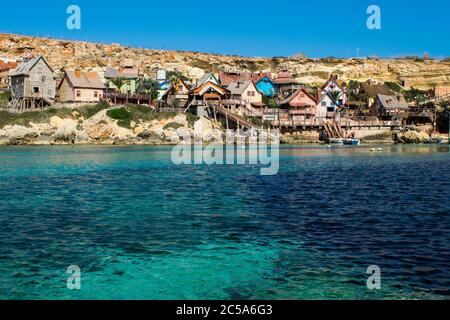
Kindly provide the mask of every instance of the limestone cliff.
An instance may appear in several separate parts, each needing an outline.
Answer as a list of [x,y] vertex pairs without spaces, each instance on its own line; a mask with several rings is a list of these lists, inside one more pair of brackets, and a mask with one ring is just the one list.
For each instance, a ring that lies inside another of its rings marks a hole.
[[421,88],[428,88],[437,86],[450,87],[450,62],[434,60],[374,59],[318,59],[296,58],[250,58],[235,56],[228,56],[203,53],[160,50],[151,50],[125,47],[117,44],[108,45],[75,41],[60,40],[5,34],[0,34],[0,57],[5,57],[19,59],[26,56],[39,54],[44,55],[56,70],[79,68],[101,71],[105,66],[116,66],[126,59],[131,59],[139,66],[142,73],[154,77],[156,69],[176,70],[193,79],[199,78],[205,71],[258,71],[269,70],[276,73],[284,69],[288,70],[301,82],[315,85],[322,84],[328,77],[330,73],[337,73],[343,81],[353,80],[365,81],[369,79],[382,82],[387,81],[405,81],[405,86],[413,86]]

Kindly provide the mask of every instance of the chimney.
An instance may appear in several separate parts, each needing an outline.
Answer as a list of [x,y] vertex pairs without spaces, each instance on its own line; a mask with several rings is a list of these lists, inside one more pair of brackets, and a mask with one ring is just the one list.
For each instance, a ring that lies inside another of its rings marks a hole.
[[76,77],[80,77],[81,75],[81,70],[79,69],[75,69],[74,73]]

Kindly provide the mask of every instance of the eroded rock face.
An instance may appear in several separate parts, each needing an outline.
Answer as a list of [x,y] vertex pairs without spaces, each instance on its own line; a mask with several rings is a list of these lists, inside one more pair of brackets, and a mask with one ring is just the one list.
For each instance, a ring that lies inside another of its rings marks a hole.
[[212,129],[213,130],[212,122],[208,119],[204,117],[200,117],[200,119],[195,122],[194,125],[194,139],[197,141],[203,141],[207,142],[211,140],[213,135]]
[[421,131],[420,132],[411,130],[401,133],[397,133],[396,138],[395,140],[400,143],[414,144],[421,143],[422,143],[429,140],[430,139],[430,135],[425,132]]
[[0,131],[0,136],[5,143],[6,144],[10,144],[14,145],[21,144],[28,144],[36,140],[39,136],[39,132],[35,128],[31,128],[17,125],[7,126]]
[[223,70],[247,71],[251,70],[266,71],[279,74],[285,68],[299,81],[306,84],[317,85],[323,84],[332,72],[339,75],[343,81],[356,80],[363,82],[371,79],[378,82],[405,80],[408,87],[430,88],[444,86],[449,87],[450,79],[450,63],[431,60],[360,59],[309,59],[301,56],[286,58],[254,58],[225,56],[202,53],[186,52],[178,52],[162,50],[148,50],[124,47],[119,45],[106,45],[91,43],[59,40],[4,34],[0,34],[0,56],[16,59],[31,55],[44,55],[55,70],[82,68],[82,69],[102,72],[105,66],[118,67],[125,57],[134,61],[139,67],[144,76],[155,77],[156,69],[161,68],[172,71],[176,70],[192,79],[198,79],[206,72],[217,72]]
[[75,138],[77,135],[77,121],[70,119],[62,119],[55,116],[50,119],[50,124],[55,131],[53,135],[55,142],[60,142],[58,141],[67,142],[74,142]]

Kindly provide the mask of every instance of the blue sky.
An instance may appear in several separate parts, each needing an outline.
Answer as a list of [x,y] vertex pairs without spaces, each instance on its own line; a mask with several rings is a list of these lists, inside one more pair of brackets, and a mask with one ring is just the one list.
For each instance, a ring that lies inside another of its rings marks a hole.
[[[360,56],[394,57],[400,55],[422,55],[425,51],[435,57],[450,57],[450,0],[432,0],[425,2],[398,0],[343,0],[339,1],[267,0],[181,1],[177,0],[165,1],[144,0],[124,1],[85,0],[59,1],[33,1],[25,0],[19,3],[12,1],[3,1],[0,10],[9,14],[0,13],[0,32],[12,33],[110,43],[114,42],[143,48],[186,50],[250,56],[288,56],[301,52],[310,57],[354,57],[358,47]],[[82,15],[82,30],[67,30],[66,25],[66,8],[72,4],[80,5]],[[370,30],[366,28],[367,6],[375,4],[381,8],[381,30]]]

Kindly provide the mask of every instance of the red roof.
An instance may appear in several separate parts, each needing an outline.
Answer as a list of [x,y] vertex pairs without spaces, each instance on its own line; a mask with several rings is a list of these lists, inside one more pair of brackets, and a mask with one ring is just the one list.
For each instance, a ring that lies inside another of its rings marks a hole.
[[284,71],[283,73],[282,71],[274,81],[275,84],[299,84],[291,75],[288,71]]
[[245,72],[220,72],[219,75],[219,80],[222,86],[227,86],[232,83],[239,82],[253,81],[255,83],[259,81],[263,77],[267,76],[271,79],[271,73],[269,72],[259,72],[255,73]]
[[8,71],[16,68],[18,64],[15,62],[10,62],[6,63],[1,60],[0,61],[0,72],[4,71]]

